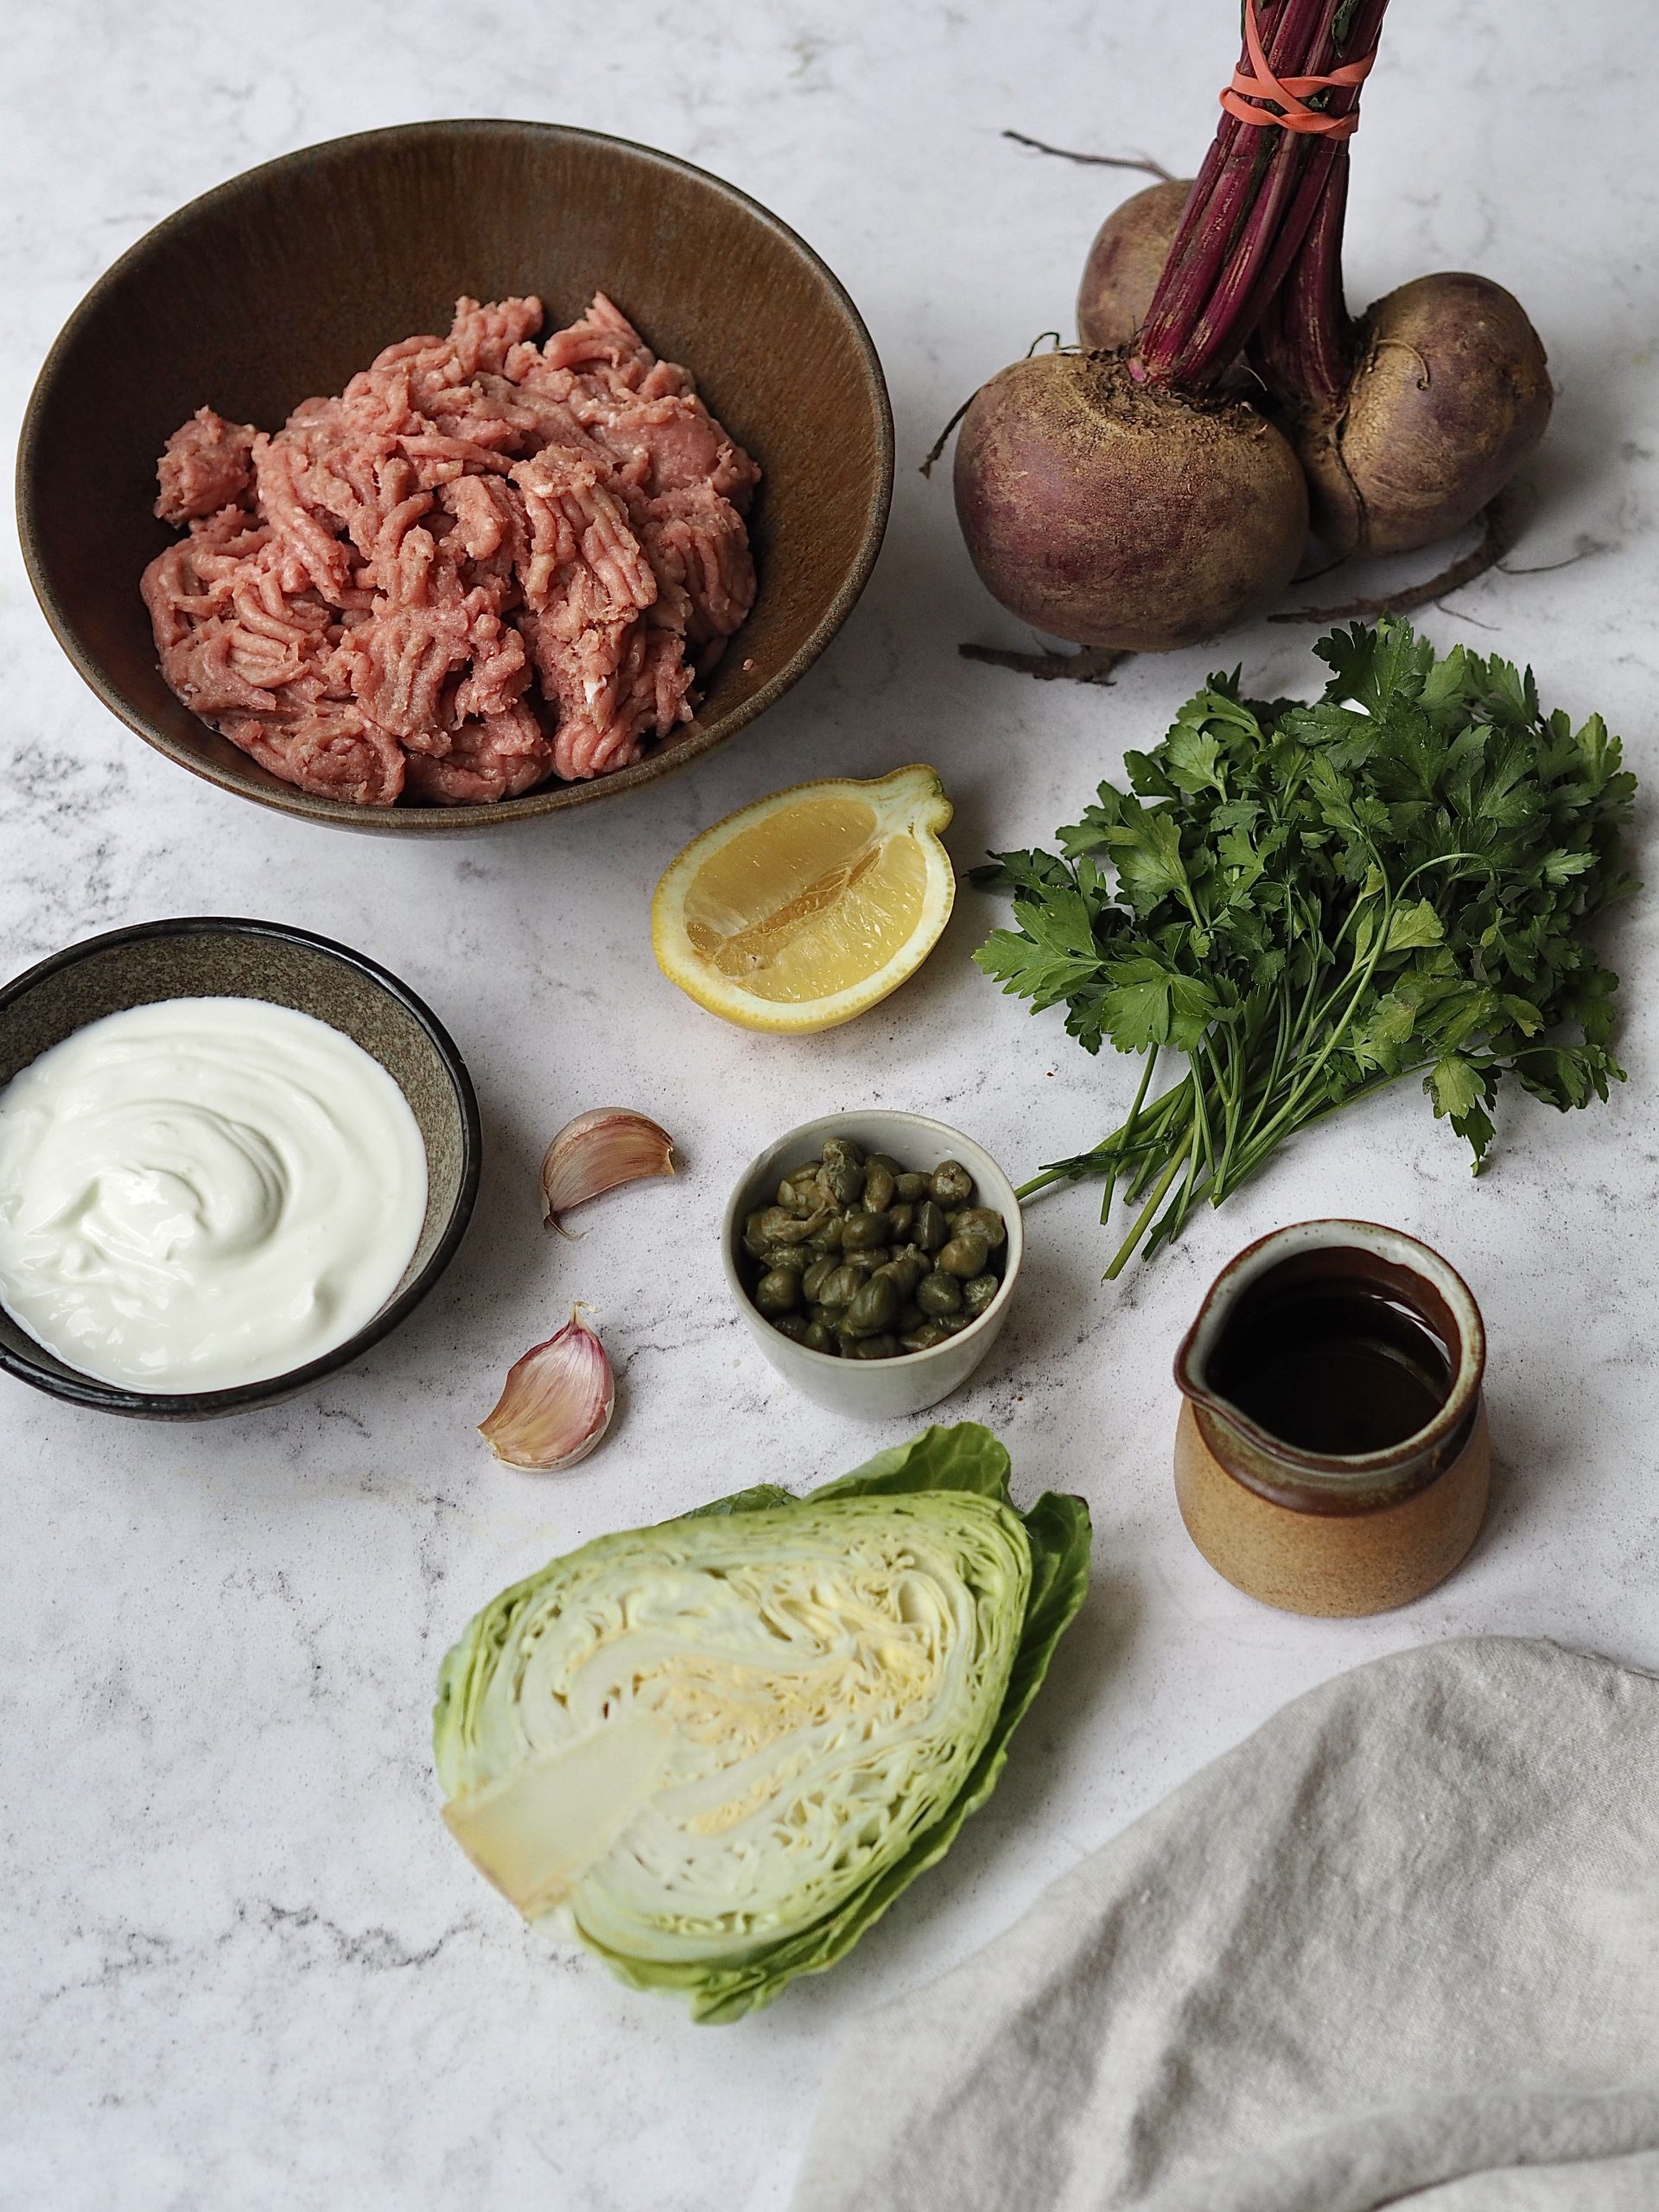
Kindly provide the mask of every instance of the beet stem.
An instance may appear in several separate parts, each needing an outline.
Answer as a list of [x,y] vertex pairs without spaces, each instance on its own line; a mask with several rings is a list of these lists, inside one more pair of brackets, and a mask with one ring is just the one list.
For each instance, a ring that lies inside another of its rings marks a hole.
[[[1268,311],[1276,292],[1293,273],[1332,192],[1345,194],[1346,141],[1247,123],[1225,111],[1200,169],[1146,319],[1134,364],[1149,380],[1202,391],[1227,368]],[[1358,0],[1337,44],[1338,21],[1349,14],[1344,0],[1283,0],[1269,25],[1265,0],[1257,17],[1268,67],[1278,79],[1327,74],[1344,54],[1368,54],[1376,44],[1388,0]],[[1352,112],[1359,88],[1340,85],[1313,97],[1333,117]],[[1339,252],[1341,209],[1338,210],[1335,240]]]
[[[1347,141],[1331,145],[1332,161],[1319,203],[1299,233],[1288,224],[1285,236],[1294,242],[1257,330],[1255,351],[1265,380],[1281,398],[1327,419],[1334,418],[1344,403],[1357,355],[1357,329],[1347,312],[1341,264],[1349,172]],[[1350,27],[1349,45],[1360,53],[1376,44],[1387,0],[1361,0]],[[1341,112],[1351,107],[1357,93],[1349,97]]]
[[1357,350],[1355,330],[1346,310],[1340,265],[1349,172],[1344,149],[1332,169],[1326,194],[1281,287],[1259,324],[1253,346],[1254,356],[1269,388],[1281,399],[1331,420],[1341,410],[1351,375]]

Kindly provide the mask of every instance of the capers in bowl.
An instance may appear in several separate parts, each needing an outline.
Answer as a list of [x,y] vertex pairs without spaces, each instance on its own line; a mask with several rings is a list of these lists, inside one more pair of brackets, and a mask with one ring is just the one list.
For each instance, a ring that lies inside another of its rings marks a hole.
[[867,1154],[852,1139],[832,1136],[823,1142],[821,1158],[795,1165],[778,1185],[774,1200],[746,1217],[737,1253],[740,1277],[753,1306],[781,1333],[811,1351],[842,1358],[883,1359],[927,1351],[969,1326],[988,1309],[1001,1290],[1008,1229],[1001,1213],[977,1203],[974,1178],[960,1162],[948,1158],[929,1171],[909,1170],[890,1154]]

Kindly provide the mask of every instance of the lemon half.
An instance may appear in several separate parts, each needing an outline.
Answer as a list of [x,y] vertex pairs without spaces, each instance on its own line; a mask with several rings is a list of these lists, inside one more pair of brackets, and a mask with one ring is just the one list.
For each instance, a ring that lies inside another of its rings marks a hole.
[[665,976],[702,1006],[738,1024],[758,1030],[806,1034],[845,1022],[886,997],[912,974],[937,943],[953,906],[956,879],[939,836],[953,813],[934,769],[911,765],[876,780],[826,779],[780,791],[724,818],[690,842],[667,868],[654,893],[652,920],[654,956]]

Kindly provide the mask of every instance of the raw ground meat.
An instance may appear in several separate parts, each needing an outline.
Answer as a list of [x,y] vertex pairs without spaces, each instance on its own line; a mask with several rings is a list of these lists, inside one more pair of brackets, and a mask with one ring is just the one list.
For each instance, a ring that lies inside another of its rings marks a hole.
[[685,370],[656,359],[623,315],[601,293],[581,320],[536,346],[543,308],[533,296],[484,306],[462,297],[448,338],[415,337],[387,348],[336,397],[307,399],[273,436],[201,409],[167,442],[156,513],[189,533],[149,563],[141,582],[167,682],[189,709],[276,775],[309,791],[359,804],[486,803],[520,794],[548,778],[590,779],[628,765],[693,713],[696,688],[750,611],[756,590],[745,518],[760,470],[703,407]]

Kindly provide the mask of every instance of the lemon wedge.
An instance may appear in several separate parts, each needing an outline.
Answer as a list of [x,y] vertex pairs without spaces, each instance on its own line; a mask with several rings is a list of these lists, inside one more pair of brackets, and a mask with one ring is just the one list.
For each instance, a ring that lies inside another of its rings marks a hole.
[[846,1022],[888,995],[914,972],[938,941],[954,905],[955,875],[939,836],[953,813],[934,769],[911,765],[876,780],[825,779],[780,791],[724,818],[690,842],[666,869],[653,896],[652,924],[654,954],[664,975],[702,1007],[743,1027],[765,1031],[805,1034]]

